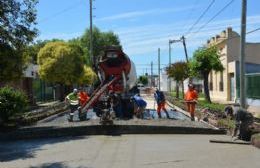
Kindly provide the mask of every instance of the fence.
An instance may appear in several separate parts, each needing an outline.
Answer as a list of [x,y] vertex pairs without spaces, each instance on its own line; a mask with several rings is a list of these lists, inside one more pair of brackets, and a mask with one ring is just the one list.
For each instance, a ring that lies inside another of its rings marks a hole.
[[246,83],[247,89],[246,87],[247,97],[249,98],[256,99],[260,99],[260,73],[255,73],[253,74],[247,74],[246,77]]

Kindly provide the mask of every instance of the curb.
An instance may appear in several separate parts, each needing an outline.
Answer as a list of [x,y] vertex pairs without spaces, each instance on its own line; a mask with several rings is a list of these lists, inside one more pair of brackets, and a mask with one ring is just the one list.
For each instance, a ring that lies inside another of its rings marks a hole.
[[64,102],[61,102],[56,104],[49,107],[38,111],[41,111],[39,112],[28,112],[27,115],[23,120],[19,121],[21,125],[31,125],[39,121],[45,120],[45,119],[50,117],[53,116],[59,115],[59,114],[67,112],[68,108],[66,107]]
[[87,126],[78,126],[56,127],[38,127],[22,128],[15,131],[3,134],[0,134],[0,141],[7,141],[14,140],[29,139],[46,138],[61,137],[72,136],[95,135],[110,135],[133,134],[226,134],[226,130],[219,130],[208,128],[183,127],[157,126],[133,125],[89,125]]

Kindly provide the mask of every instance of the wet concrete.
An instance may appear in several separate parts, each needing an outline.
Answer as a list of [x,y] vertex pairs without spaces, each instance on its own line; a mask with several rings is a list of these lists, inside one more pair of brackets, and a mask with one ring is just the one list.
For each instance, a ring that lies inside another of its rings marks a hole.
[[209,139],[231,138],[226,136],[192,135],[178,135],[132,135],[110,136],[92,136],[59,138],[51,139],[31,140],[12,142],[5,142],[0,144],[0,167],[7,168],[83,168],[153,168],[170,168],[174,167],[189,168],[239,168],[243,168],[247,167],[254,168],[259,168],[260,164],[259,160],[260,156],[260,150],[252,146],[246,145],[217,144],[209,143]]

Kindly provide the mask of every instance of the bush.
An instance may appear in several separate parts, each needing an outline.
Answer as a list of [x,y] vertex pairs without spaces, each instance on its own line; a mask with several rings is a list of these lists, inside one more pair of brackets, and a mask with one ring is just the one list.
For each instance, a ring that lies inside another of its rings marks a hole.
[[26,95],[21,91],[10,87],[2,87],[4,88],[0,88],[0,125],[2,120],[3,124],[4,123],[9,121],[10,119],[11,118],[20,113],[23,113],[26,108],[28,103]]

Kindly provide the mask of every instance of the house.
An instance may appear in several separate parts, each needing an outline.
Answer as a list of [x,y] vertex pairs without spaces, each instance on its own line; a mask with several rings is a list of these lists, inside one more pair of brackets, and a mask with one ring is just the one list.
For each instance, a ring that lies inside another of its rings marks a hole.
[[40,79],[39,80],[38,71],[39,66],[34,64],[29,64],[25,70],[24,69],[22,78],[13,85],[16,88],[18,88],[24,91],[28,98],[30,104],[34,104],[39,101],[47,101],[55,99],[55,95],[59,94],[54,92],[58,92],[54,89],[53,85],[46,82]]
[[[161,90],[166,92],[167,90],[167,92],[175,90],[176,86],[176,82],[171,78],[168,78],[167,72],[164,70],[160,72],[160,88]],[[168,85],[171,84],[171,87]]]
[[[207,41],[207,46],[216,46],[218,50],[220,59],[225,69],[223,72],[218,72],[212,71],[209,76],[209,83],[210,95],[213,101],[230,102],[234,102],[239,99],[239,67],[240,45],[240,35],[229,27],[223,31],[219,34],[213,37]],[[260,43],[251,43],[247,42],[245,51],[246,55],[245,58],[245,68],[246,74],[259,73],[260,71]],[[252,88],[247,88],[248,91]],[[260,91],[258,89],[259,93],[260,96]]]

